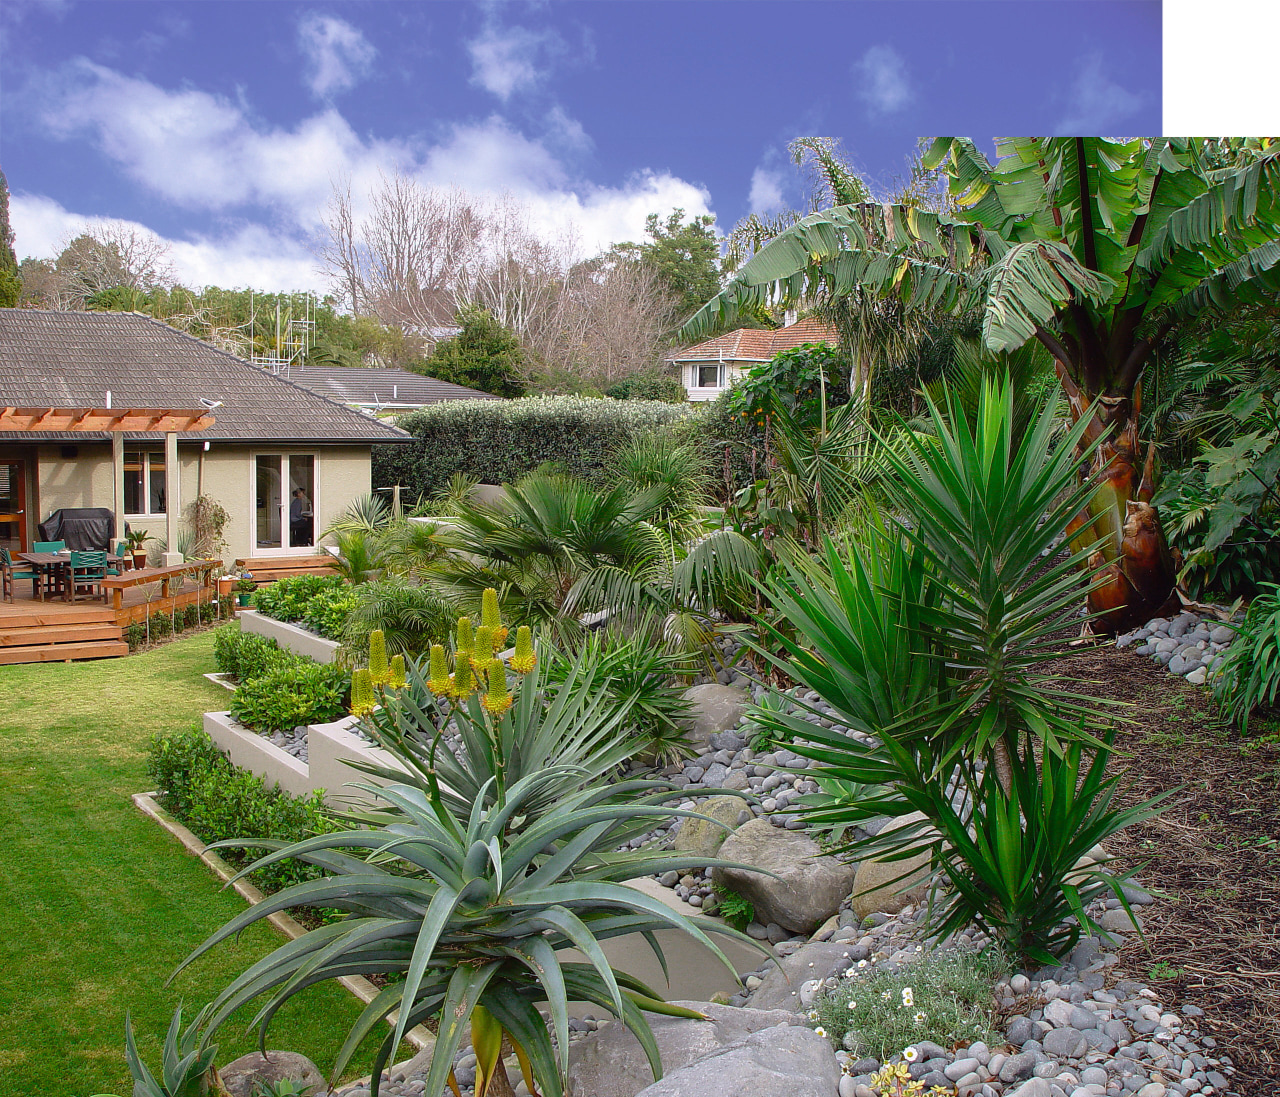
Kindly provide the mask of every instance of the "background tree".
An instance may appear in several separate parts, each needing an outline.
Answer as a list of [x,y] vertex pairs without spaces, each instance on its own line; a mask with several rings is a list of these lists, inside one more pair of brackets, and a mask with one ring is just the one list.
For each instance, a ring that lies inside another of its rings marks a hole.
[[653,273],[673,298],[675,322],[682,322],[694,314],[709,297],[719,290],[721,283],[719,260],[720,244],[714,230],[715,218],[710,215],[693,216],[686,224],[684,209],[674,209],[663,222],[657,213],[650,213],[646,219],[646,241],[638,244],[628,242],[616,245],[612,252],[621,258],[633,258]]
[[527,358],[519,339],[487,310],[472,307],[461,309],[456,318],[462,329],[456,336],[439,342],[429,358],[422,362],[418,371],[437,378],[507,397],[524,395],[526,385]]
[[0,307],[14,307],[18,302],[21,291],[21,282],[18,271],[18,265],[13,246],[15,238],[10,222],[9,213],[9,190],[4,173],[0,170]]
[[834,300],[866,292],[895,300],[908,310],[982,310],[982,341],[991,352],[1010,350],[1035,337],[1052,353],[1075,418],[1089,417],[1088,443],[1099,442],[1091,467],[1106,482],[1071,529],[1076,545],[1097,542],[1104,579],[1089,594],[1090,605],[1107,629],[1123,629],[1148,618],[1167,601],[1174,588],[1174,568],[1152,500],[1154,448],[1143,461],[1138,438],[1141,376],[1154,348],[1180,325],[1202,313],[1266,298],[1280,287],[1280,150],[1268,140],[1014,138],[999,140],[995,165],[968,139],[940,138],[922,162],[945,175],[949,199],[941,212],[901,203],[849,203],[807,216],[769,243],[685,327],[691,336],[723,323],[741,308],[807,293]]

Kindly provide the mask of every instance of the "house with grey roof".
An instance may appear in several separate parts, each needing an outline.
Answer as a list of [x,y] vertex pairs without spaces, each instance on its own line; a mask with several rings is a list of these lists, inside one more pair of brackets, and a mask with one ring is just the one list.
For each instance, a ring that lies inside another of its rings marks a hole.
[[160,538],[189,524],[189,505],[200,495],[220,503],[230,517],[224,530],[228,558],[268,559],[315,554],[319,536],[355,499],[371,490],[370,454],[372,445],[412,441],[408,434],[325,395],[267,371],[141,314],[0,309],[0,408],[141,408],[206,409],[214,423],[194,434],[123,433],[113,445],[112,435],[78,431],[0,431],[0,544],[21,552],[40,539],[37,527],[56,511],[71,508],[111,508],[117,519]]
[[377,416],[405,413],[429,405],[448,401],[478,399],[494,401],[503,397],[398,368],[323,366],[306,365],[289,369],[288,378],[297,384],[328,397]]

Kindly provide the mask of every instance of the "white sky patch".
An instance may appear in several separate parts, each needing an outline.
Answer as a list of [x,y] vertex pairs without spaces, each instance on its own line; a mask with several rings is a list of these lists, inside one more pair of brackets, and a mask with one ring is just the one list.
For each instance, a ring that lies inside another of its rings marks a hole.
[[1109,79],[1104,71],[1102,55],[1095,53],[1081,59],[1078,76],[1069,93],[1066,113],[1057,123],[1055,132],[1060,135],[1098,135],[1117,132],[1115,128],[1139,111],[1145,105],[1146,95],[1131,92]]
[[[329,106],[287,128],[265,125],[237,102],[196,89],[170,90],[82,59],[36,87],[30,101],[52,136],[68,139],[87,139],[150,195],[185,209],[234,217],[235,229],[169,240],[180,279],[191,284],[252,285],[265,289],[324,288],[308,246],[316,239],[336,180],[349,180],[357,217],[362,214],[366,198],[383,177],[399,171],[429,186],[458,186],[480,196],[512,195],[528,207],[534,227],[549,236],[572,235],[586,257],[622,240],[642,240],[646,215],[682,208],[690,215],[712,212],[710,194],[703,188],[667,173],[640,172],[617,186],[601,186],[576,178],[556,151],[572,156],[591,141],[579,123],[554,109],[545,119],[548,130],[540,140],[524,135],[499,116],[449,128],[433,143],[420,139],[382,140],[356,134],[339,111]],[[13,200],[20,256],[52,257],[69,230],[102,216],[94,212],[70,212],[48,197],[26,194]]]
[[785,204],[783,193],[783,173],[762,167],[757,167],[753,172],[748,200],[751,211],[758,214],[774,212],[783,208]]
[[312,12],[303,16],[298,24],[299,44],[307,63],[306,84],[317,98],[327,100],[337,93],[348,90],[367,75],[378,51],[355,26],[337,17]]
[[471,82],[494,95],[504,103],[516,92],[531,90],[544,80],[550,68],[550,59],[565,49],[563,39],[553,30],[532,31],[522,27],[501,27],[490,21],[477,37],[466,43],[473,67]]
[[858,97],[876,114],[888,114],[900,110],[910,102],[913,96],[905,61],[890,45],[877,45],[869,48],[854,66]]

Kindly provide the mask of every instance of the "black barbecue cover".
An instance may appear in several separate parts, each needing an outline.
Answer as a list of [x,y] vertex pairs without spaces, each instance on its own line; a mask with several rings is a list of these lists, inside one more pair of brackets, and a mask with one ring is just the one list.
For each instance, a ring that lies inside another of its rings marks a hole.
[[83,550],[110,550],[114,519],[114,513],[109,508],[64,508],[52,512],[47,520],[39,525],[40,540],[45,541],[64,541],[68,549]]

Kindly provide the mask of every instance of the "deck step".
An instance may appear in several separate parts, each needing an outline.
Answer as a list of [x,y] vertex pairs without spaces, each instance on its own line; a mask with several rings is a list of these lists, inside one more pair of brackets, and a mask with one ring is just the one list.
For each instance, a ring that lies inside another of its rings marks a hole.
[[59,627],[66,625],[93,623],[115,623],[115,616],[113,610],[100,604],[96,606],[76,607],[72,604],[52,603],[45,609],[40,603],[28,602],[17,606],[0,602],[0,629]]
[[100,640],[120,641],[122,635],[120,627],[112,621],[100,622],[70,623],[60,620],[43,626],[15,627],[8,620],[0,619],[0,648],[18,646],[32,646]]
[[0,664],[14,664],[44,662],[58,662],[74,660],[116,657],[128,654],[128,644],[121,641],[100,640],[75,643],[31,645],[7,647],[0,647]]

